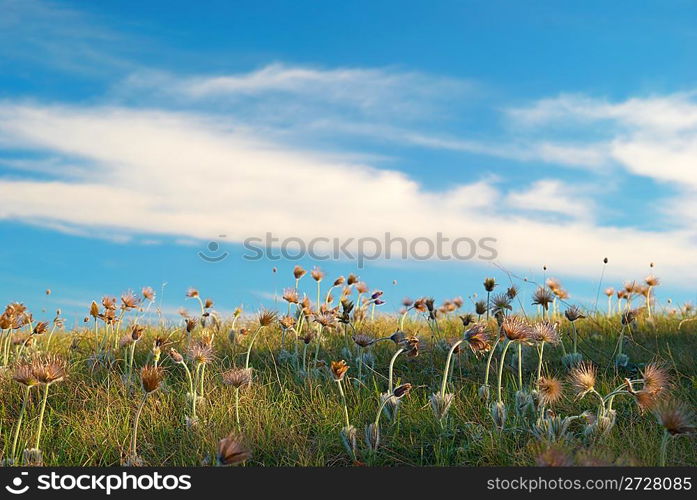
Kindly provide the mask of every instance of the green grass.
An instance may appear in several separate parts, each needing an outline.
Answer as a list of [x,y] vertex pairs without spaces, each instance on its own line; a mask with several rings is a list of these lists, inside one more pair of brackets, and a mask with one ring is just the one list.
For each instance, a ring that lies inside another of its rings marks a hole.
[[[405,330],[422,338],[422,349],[418,358],[399,357],[395,365],[396,383],[411,382],[413,390],[402,402],[397,421],[381,420],[381,446],[376,454],[361,453],[360,460],[370,465],[533,465],[541,446],[530,433],[531,420],[516,417],[512,405],[518,373],[507,365],[504,372],[504,398],[510,415],[504,431],[494,428],[487,406],[476,395],[484,376],[485,359],[478,359],[466,348],[455,357],[451,387],[456,398],[442,427],[434,418],[427,398],[438,389],[447,352],[431,342],[431,333],[424,323],[409,320]],[[254,453],[247,466],[345,466],[353,464],[338,435],[343,425],[343,411],[336,383],[324,367],[307,376],[299,376],[290,360],[279,360],[280,332],[276,327],[263,330],[251,354],[255,383],[241,393],[241,424],[244,440]],[[111,370],[90,371],[87,361],[94,351],[94,332],[88,330],[54,335],[51,350],[62,354],[69,362],[69,378],[51,387],[41,443],[45,465],[118,465],[128,449],[133,416],[143,394],[139,385],[124,385],[120,362]],[[225,325],[215,336],[216,360],[206,369],[205,400],[199,405],[199,424],[192,428],[184,424],[190,405],[186,398],[188,386],[184,371],[163,354],[162,363],[167,372],[164,386],[148,398],[140,424],[139,453],[147,465],[198,465],[214,459],[217,441],[235,428],[234,389],[222,385],[220,375],[225,368],[243,365],[248,336],[231,346]],[[697,349],[697,322],[687,323],[678,331],[679,319],[659,316],[652,325],[640,319],[624,350],[637,367],[652,360],[663,360],[674,380],[673,396],[695,408],[697,401],[697,370],[694,360]],[[582,423],[571,426],[575,436],[564,444],[564,450],[577,457],[590,456],[605,462],[635,465],[657,465],[662,429],[650,412],[642,414],[629,396],[616,399],[617,422],[610,435],[590,441],[581,437]],[[351,422],[357,429],[361,451],[364,427],[375,418],[381,392],[386,391],[388,362],[397,347],[387,340],[372,347],[375,371],[365,370],[361,383],[350,377],[345,385]],[[626,373],[617,373],[612,361],[619,331],[619,318],[596,317],[579,321],[580,347],[586,360],[591,360],[599,367],[599,391],[604,393],[621,384]],[[7,369],[0,379],[0,448],[7,456],[24,389],[12,380]],[[346,377],[357,376],[356,361],[342,353],[345,343],[341,329],[324,337],[319,357],[328,365],[331,360],[345,359],[351,367]],[[694,437],[671,440],[668,451],[669,465],[697,465]],[[30,447],[37,423],[41,392],[34,389],[20,437],[19,449]],[[578,401],[567,386],[565,399],[554,409],[561,417],[595,409],[596,403],[590,396]],[[388,336],[396,329],[398,318],[384,316],[364,323],[358,329],[374,336]],[[135,362],[139,368],[148,362],[153,336],[173,332],[150,326],[137,345]],[[546,347],[546,372],[565,378],[566,374],[560,363],[561,349]],[[442,335],[451,340],[459,337],[463,330],[459,319],[452,317],[439,320]],[[537,361],[535,348],[525,348],[524,379],[531,386]],[[179,327],[172,336],[174,347],[183,352],[187,334]],[[561,328],[568,336],[569,324],[563,319]],[[495,377],[492,370],[492,394],[495,398]],[[41,350],[44,340],[40,338],[34,348]],[[497,369],[498,352],[491,369]],[[509,360],[516,357],[510,349]]]

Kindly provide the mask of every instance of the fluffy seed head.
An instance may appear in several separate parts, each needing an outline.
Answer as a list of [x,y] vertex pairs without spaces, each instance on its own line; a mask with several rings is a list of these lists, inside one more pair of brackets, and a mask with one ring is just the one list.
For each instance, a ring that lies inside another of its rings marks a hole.
[[233,434],[231,434],[219,441],[217,451],[217,464],[220,466],[231,466],[241,464],[248,460],[251,456],[251,451],[244,445],[240,436]]
[[248,387],[252,381],[252,368],[233,368],[222,373],[222,377],[223,383],[240,389]]
[[512,316],[505,318],[501,326],[501,331],[509,340],[524,343],[530,342],[532,340],[532,331],[525,321],[518,317]]
[[578,397],[581,398],[593,390],[596,382],[596,369],[591,363],[582,362],[570,371],[570,378],[572,385],[577,393]]
[[66,377],[66,363],[62,358],[50,354],[37,357],[31,363],[33,374],[41,384],[50,384],[61,381]]
[[148,365],[141,368],[141,380],[143,388],[146,393],[151,393],[158,389],[161,383],[164,378],[164,371],[161,367],[157,367]]
[[673,400],[668,400],[657,406],[654,412],[660,425],[662,425],[670,435],[675,436],[694,433],[696,431],[694,411],[684,403]]
[[563,395],[563,386],[561,381],[553,377],[541,377],[538,383],[538,394],[542,405],[549,406],[559,401]]

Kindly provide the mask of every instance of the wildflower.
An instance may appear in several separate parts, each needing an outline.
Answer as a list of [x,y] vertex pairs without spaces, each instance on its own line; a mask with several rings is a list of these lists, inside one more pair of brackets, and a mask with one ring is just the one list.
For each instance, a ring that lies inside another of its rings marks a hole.
[[497,285],[494,278],[486,278],[483,283],[484,287],[487,292],[492,292],[496,286]]
[[316,267],[310,272],[312,277],[316,282],[320,282],[324,278],[325,274],[323,271]]
[[486,301],[482,300],[475,302],[475,310],[476,314],[480,316],[486,313],[488,309],[488,307]]
[[301,266],[297,265],[296,265],[293,270],[293,274],[296,280],[300,280],[306,273],[306,269],[305,271]]
[[265,327],[271,325],[277,318],[277,313],[272,311],[264,310],[259,313],[258,320],[260,327]]
[[518,294],[518,287],[515,285],[510,286],[512,287],[507,288],[506,293],[506,294],[510,300],[511,300],[515,299]]
[[655,409],[654,413],[659,423],[671,436],[675,436],[689,434],[696,432],[697,428],[695,425],[695,416],[693,410],[683,403],[673,400],[666,400]]
[[170,348],[169,353],[169,355],[173,362],[178,363],[176,364],[181,364],[185,361],[184,360],[183,356],[175,349],[174,348]]
[[143,287],[141,291],[142,296],[146,299],[152,301],[154,300],[155,296],[154,290],[150,287],[149,286],[147,287]]
[[192,342],[189,346],[187,350],[187,354],[189,358],[197,364],[208,364],[213,360],[214,356],[213,348],[205,342],[201,340],[197,340]]
[[585,318],[580,309],[576,306],[572,306],[568,308],[567,308],[565,312],[565,316],[569,321],[573,322],[579,319]]
[[222,373],[223,384],[232,386],[239,389],[245,388],[251,385],[252,379],[252,368],[233,368]]
[[535,293],[534,291],[532,305],[539,305],[546,311],[548,310],[549,304],[553,302],[554,299],[552,295],[546,288],[542,287],[538,287]]
[[463,325],[465,328],[467,327],[475,321],[474,317],[471,313],[467,313],[467,314],[460,316],[460,321],[461,319]]
[[298,304],[299,300],[299,294],[296,288],[286,288],[283,293],[282,299],[291,304]]
[[558,323],[553,323],[546,321],[538,322],[533,325],[533,337],[539,342],[543,342],[555,345],[561,340],[557,329],[558,327]]
[[141,370],[141,380],[142,386],[145,392],[149,394],[153,392],[159,388],[162,381],[164,377],[164,371],[161,367],[149,366],[144,366]]
[[563,395],[563,386],[561,381],[553,377],[541,377],[537,383],[538,395],[541,403],[545,406],[549,406],[559,401]]
[[49,385],[63,380],[66,375],[66,364],[64,360],[54,355],[44,355],[33,360],[31,364],[33,373],[39,382],[40,384]]
[[570,375],[572,385],[576,391],[579,399],[583,397],[590,392],[595,391],[596,375],[596,368],[589,363],[581,363],[571,370]]
[[352,337],[355,343],[359,346],[364,348],[369,346],[373,344],[375,341],[375,339],[368,335],[362,334],[357,334]]
[[464,338],[473,352],[477,353],[488,352],[491,348],[491,343],[483,324],[478,323],[474,325],[464,333]]
[[506,317],[503,321],[501,328],[502,333],[511,341],[516,341],[522,343],[530,343],[533,339],[533,332],[529,326],[521,319],[517,317]]
[[409,383],[405,383],[395,388],[393,392],[393,396],[398,399],[399,399],[407,395],[408,395],[412,388],[412,385]]
[[647,286],[653,287],[658,286],[660,283],[660,279],[654,275],[650,275],[645,278],[645,282]]
[[220,440],[218,444],[216,457],[217,465],[222,466],[231,466],[241,464],[248,460],[251,456],[251,452],[242,442],[241,437],[235,434],[231,434]]
[[199,297],[199,292],[197,289],[193,288],[189,288],[186,293],[186,297],[189,298],[195,298]]
[[129,291],[121,296],[121,309],[126,310],[134,309],[138,307],[139,301],[132,292]]
[[31,363],[24,362],[16,366],[15,367],[12,373],[12,379],[22,385],[28,388],[36,386],[40,383],[38,378],[35,374]]
[[344,360],[339,361],[331,361],[331,370],[333,377],[335,381],[341,381],[344,377],[349,368],[349,367]]
[[650,363],[643,369],[642,376],[645,390],[652,393],[657,393],[670,386],[670,378],[668,374],[662,366],[656,363]]

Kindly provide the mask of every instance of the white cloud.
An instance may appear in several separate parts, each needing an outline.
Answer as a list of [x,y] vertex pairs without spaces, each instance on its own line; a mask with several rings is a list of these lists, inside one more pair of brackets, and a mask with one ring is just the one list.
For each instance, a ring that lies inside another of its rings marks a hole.
[[[386,231],[410,239],[442,232],[451,237],[497,237],[500,263],[520,269],[538,269],[543,263],[554,269],[581,276],[595,275],[603,256],[611,259],[610,275],[621,279],[642,272],[650,261],[660,262],[663,278],[682,284],[697,278],[697,260],[691,235],[683,231],[641,231],[630,228],[599,227],[584,219],[570,222],[546,222],[505,208],[505,194],[491,181],[478,181],[440,191],[429,190],[399,171],[382,170],[334,156],[330,158],[262,139],[246,131],[223,126],[210,117],[181,113],[105,108],[59,107],[0,103],[0,143],[90,165],[76,180],[65,181],[58,170],[53,180],[0,180],[1,218],[40,220],[92,230],[105,228],[118,232],[174,235],[179,238],[208,239],[224,233],[231,242],[270,231],[283,238],[381,236]],[[583,208],[567,203],[560,210],[576,217]],[[566,192],[561,184],[552,184],[552,195]],[[539,184],[532,189],[550,189],[549,185]]]
[[572,187],[564,184],[560,181],[551,179],[544,179],[534,183],[529,189],[509,193],[506,200],[507,204],[514,208],[527,211],[538,211],[561,215],[581,220],[592,221],[594,214],[594,202],[586,198],[577,186]]

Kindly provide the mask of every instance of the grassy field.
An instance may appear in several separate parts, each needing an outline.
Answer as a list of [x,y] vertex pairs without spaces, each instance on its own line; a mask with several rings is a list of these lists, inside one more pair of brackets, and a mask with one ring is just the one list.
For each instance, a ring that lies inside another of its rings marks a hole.
[[[349,324],[334,323],[343,310],[332,312],[326,326],[306,344],[289,329],[284,335],[277,319],[261,329],[255,316],[203,324],[198,320],[190,322],[190,332],[180,325],[136,327],[138,342],[128,342],[134,319],[110,325],[92,316],[83,330],[53,334],[40,333],[27,342],[21,329],[4,333],[12,342],[0,382],[0,445],[6,464],[37,460],[30,452],[22,459],[22,450],[33,448],[41,419],[40,447],[45,465],[190,465],[215,464],[219,459],[219,440],[232,432],[247,466],[450,465],[618,464],[659,465],[664,431],[651,407],[643,412],[625,386],[614,400],[615,424],[605,432],[590,432],[589,424],[599,415],[599,397],[623,386],[625,378],[639,380],[647,363],[659,361],[672,380],[656,399],[682,401],[689,411],[697,402],[697,322],[682,322],[683,315],[654,315],[650,321],[642,311],[631,325],[623,327],[621,316],[594,315],[576,320],[579,353],[598,370],[595,391],[579,398],[563,362],[562,346],[546,345],[542,375],[563,382],[563,396],[543,412],[536,398],[518,416],[515,404],[519,381],[517,343],[512,343],[502,370],[502,399],[508,415],[502,429],[492,420],[491,403],[497,399],[497,378],[504,341],[493,348],[488,402],[478,394],[486,373],[487,352],[476,355],[465,340],[454,352],[445,393],[454,395],[448,413],[440,420],[434,413],[429,397],[440,391],[449,348],[467,331],[457,312],[437,314],[435,323],[415,309],[404,321],[403,332],[419,338],[418,356],[399,355],[394,362],[394,387],[410,382],[412,390],[400,398],[397,415],[381,414],[379,425],[380,439],[376,449],[370,449],[365,438],[365,427],[377,418],[381,394],[387,391],[390,360],[402,345],[387,339],[362,348],[352,340],[354,331],[374,339],[391,336],[399,327],[400,317],[378,315],[371,321],[369,303],[362,317],[349,316]],[[48,350],[67,362],[66,378],[50,384],[44,416],[40,418],[45,384],[28,389],[13,379],[22,363],[40,363]],[[697,465],[694,436],[666,437],[666,464]],[[537,388],[538,343],[522,346],[523,399]],[[224,384],[222,372],[243,365],[252,339],[249,360],[254,382],[239,390],[239,428],[236,415],[236,387]],[[161,353],[158,363],[164,370],[164,378],[157,389],[144,398],[139,368],[154,364],[158,347]],[[347,422],[338,385],[345,393],[349,424],[356,428],[356,450],[346,449],[340,435]],[[572,350],[572,324],[561,311],[550,319],[558,323],[565,351]],[[329,363],[344,359],[350,368],[340,383],[335,380]],[[567,421],[567,431],[540,436],[539,427],[559,425],[562,418],[583,415]],[[489,344],[494,344],[500,328],[493,316],[486,325]],[[627,363],[619,367],[615,361],[620,331]],[[143,403],[135,451],[131,442],[135,415]],[[212,339],[213,359],[191,345],[205,346],[199,339]],[[321,325],[308,316],[304,332],[317,333]],[[184,355],[183,365],[168,355],[170,347]],[[196,420],[192,420],[192,385],[196,385]],[[190,384],[185,364],[194,378],[203,370],[202,380]],[[14,433],[19,427],[13,462],[12,451]],[[22,413],[25,392],[29,395]],[[541,318],[527,318],[529,324]]]

